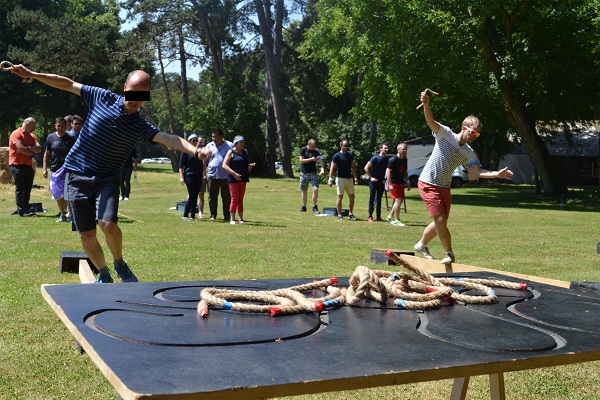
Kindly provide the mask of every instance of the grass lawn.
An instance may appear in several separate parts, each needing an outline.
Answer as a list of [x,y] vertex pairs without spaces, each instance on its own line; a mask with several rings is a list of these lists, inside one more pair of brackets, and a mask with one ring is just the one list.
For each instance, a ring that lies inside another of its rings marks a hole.
[[[169,166],[143,164],[138,173],[138,182],[133,184],[130,201],[120,203],[120,224],[124,237],[124,257],[141,281],[162,281],[349,276],[357,265],[375,266],[369,263],[370,248],[411,249],[430,220],[416,190],[407,193],[407,214],[400,215],[407,227],[395,227],[387,223],[367,223],[368,186],[357,187],[355,213],[359,220],[355,222],[299,212],[301,198],[297,180],[252,178],[245,196],[246,224],[233,226],[223,223],[221,210],[218,221],[182,222],[181,213],[169,210],[188,194]],[[33,189],[31,202],[41,202],[49,211],[31,219],[9,215],[15,210],[14,185],[0,185],[0,399],[115,399],[117,393],[87,356],[78,354],[72,336],[40,295],[40,285],[46,283],[79,283],[78,275],[58,272],[61,251],[82,251],[79,239],[67,223],[55,223],[57,206],[51,199],[47,184],[38,171],[35,183],[43,188]],[[480,187],[470,184],[453,191],[454,203],[449,224],[458,263],[562,280],[600,281],[600,256],[595,253],[599,241],[597,196],[585,201],[583,192],[573,194],[562,210],[556,200],[539,198],[529,186],[501,185],[487,182]],[[596,399],[600,390],[600,362],[505,374],[507,399]],[[451,391],[451,380],[418,384],[296,397],[301,399],[396,398],[448,399]],[[487,377],[474,377],[469,386],[468,399],[488,399]],[[319,208],[335,206],[335,190],[321,185]],[[443,252],[438,240],[430,244],[431,253],[440,258]]]

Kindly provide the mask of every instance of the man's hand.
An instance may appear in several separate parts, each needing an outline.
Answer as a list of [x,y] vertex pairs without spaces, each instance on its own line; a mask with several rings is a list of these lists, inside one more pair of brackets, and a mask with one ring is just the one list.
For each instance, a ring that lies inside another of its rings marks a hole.
[[44,178],[48,178],[48,173],[47,168],[44,168],[43,171],[43,176]]
[[507,178],[508,177],[512,177],[513,175],[512,171],[509,170],[508,167],[506,167],[502,169],[497,171],[498,177],[498,178],[503,179]]
[[14,67],[9,71],[16,75],[24,79],[32,79],[34,75],[33,72],[21,64],[17,64],[19,65],[12,66]]
[[426,92],[427,91],[422,91],[420,97],[421,102],[424,106],[427,105],[428,107],[430,99]]

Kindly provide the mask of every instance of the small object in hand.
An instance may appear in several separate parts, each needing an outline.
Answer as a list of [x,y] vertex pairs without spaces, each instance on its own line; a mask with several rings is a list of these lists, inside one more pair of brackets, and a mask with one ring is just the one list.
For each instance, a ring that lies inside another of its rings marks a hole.
[[[424,91],[424,92],[428,92],[436,95],[439,95],[439,92],[436,92],[428,88],[427,87]],[[420,105],[415,108],[418,109],[422,107],[423,105],[423,103],[420,104]]]

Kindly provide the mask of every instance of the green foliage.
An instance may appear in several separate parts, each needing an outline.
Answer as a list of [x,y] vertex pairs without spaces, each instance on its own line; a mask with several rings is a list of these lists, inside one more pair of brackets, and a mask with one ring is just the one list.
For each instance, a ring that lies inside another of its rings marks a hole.
[[[496,54],[503,73],[517,96],[521,96],[526,102],[527,111],[533,120],[577,121],[598,115],[600,84],[598,80],[598,48],[597,10],[590,12],[592,1],[549,1],[542,0],[523,2],[454,1],[434,2],[422,0],[321,0],[316,3],[317,22],[307,30],[305,43],[299,46],[304,58],[326,63],[330,73],[328,84],[331,94],[340,95],[350,87],[357,95],[357,104],[353,114],[359,119],[376,121],[397,138],[405,137],[415,130],[406,127],[424,127],[422,113],[415,111],[420,93],[426,86],[442,93],[431,101],[437,119],[455,128],[467,114],[478,115],[484,124],[485,134],[481,148],[493,152],[489,159],[498,159],[507,149],[506,133],[509,129],[506,112],[498,82],[482,54],[482,41],[492,36],[497,49]],[[565,79],[566,71],[579,71]]]

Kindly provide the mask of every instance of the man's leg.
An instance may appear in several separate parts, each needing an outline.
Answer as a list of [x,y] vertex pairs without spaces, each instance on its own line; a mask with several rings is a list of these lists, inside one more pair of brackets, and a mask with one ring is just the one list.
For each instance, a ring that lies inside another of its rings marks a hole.
[[433,222],[435,225],[435,229],[442,245],[447,253],[452,252],[451,235],[447,227],[447,219],[443,216],[435,216]]
[[313,187],[312,190],[312,199],[313,207],[317,207],[318,201],[318,187]]
[[382,199],[385,189],[383,182],[379,181],[381,182],[377,182],[376,189],[376,197],[375,204],[376,214],[377,220],[381,218]]
[[17,208],[18,214],[22,215],[29,212],[29,210],[25,210],[23,202],[23,196],[25,184],[24,179],[24,174],[19,166],[11,165],[10,167],[13,178],[15,185],[15,200]]
[[223,205],[222,209],[223,207],[224,220],[229,223],[231,217],[229,209],[231,201],[231,195],[229,189],[229,185],[227,179],[222,179],[221,181],[220,179],[221,194]]
[[307,200],[307,189],[303,190],[302,191],[302,207],[305,208],[306,208]]
[[370,181],[369,184],[370,194],[369,194],[368,215],[368,216],[372,218],[375,207],[375,201],[377,193],[376,194],[377,190],[376,186],[377,182],[374,182]]
[[217,207],[218,195],[220,188],[218,180],[212,178],[208,178],[208,193],[209,197],[208,202],[209,202],[210,218],[216,218],[217,212]]
[[96,233],[96,229],[95,229],[79,233],[82,245],[84,250],[91,261],[98,269],[101,269],[107,265],[105,261],[104,253],[100,244],[97,239]]
[[353,215],[353,210],[355,198],[355,196],[354,194],[350,194],[348,195],[349,199],[349,214],[352,215]]
[[336,206],[338,217],[342,215],[341,212],[343,196],[343,193],[342,195],[338,195],[337,198],[336,202]]

